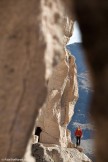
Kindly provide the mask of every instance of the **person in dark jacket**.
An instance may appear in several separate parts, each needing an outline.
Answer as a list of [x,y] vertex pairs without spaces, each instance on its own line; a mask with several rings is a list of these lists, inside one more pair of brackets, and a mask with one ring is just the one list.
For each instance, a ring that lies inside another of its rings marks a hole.
[[76,142],[76,146],[80,146],[80,143],[82,135],[82,131],[80,127],[80,125],[75,131]]

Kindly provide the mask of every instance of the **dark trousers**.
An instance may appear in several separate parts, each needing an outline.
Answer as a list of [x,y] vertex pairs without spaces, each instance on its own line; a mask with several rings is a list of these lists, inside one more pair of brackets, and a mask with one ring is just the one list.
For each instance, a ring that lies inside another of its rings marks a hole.
[[80,145],[81,137],[80,136],[76,136],[76,145],[79,146]]

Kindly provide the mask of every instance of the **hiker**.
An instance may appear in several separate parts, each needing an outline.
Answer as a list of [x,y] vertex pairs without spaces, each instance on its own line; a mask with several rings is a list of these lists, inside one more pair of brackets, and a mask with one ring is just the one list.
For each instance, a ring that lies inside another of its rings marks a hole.
[[76,129],[75,133],[76,141],[76,146],[80,146],[80,143],[82,135],[82,131],[80,127],[80,126]]

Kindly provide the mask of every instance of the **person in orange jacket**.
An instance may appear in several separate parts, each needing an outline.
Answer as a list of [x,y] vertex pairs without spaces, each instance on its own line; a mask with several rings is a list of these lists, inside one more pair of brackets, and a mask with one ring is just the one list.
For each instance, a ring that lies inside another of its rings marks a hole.
[[75,131],[76,143],[77,146],[81,145],[80,144],[81,139],[82,135],[82,131],[80,127],[80,125]]

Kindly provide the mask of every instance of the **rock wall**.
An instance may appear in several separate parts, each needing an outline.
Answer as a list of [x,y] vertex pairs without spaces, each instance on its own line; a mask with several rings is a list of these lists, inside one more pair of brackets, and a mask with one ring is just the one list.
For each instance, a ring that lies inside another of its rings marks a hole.
[[[71,138],[69,130],[67,130],[67,126],[70,121],[72,116],[74,112],[74,107],[78,97],[77,73],[75,62],[75,58],[68,53],[68,51],[66,51],[65,47],[70,38],[72,34],[73,22],[67,17],[64,22],[65,23],[64,28],[64,53],[63,53],[65,57],[55,68],[52,73],[52,75],[49,79],[48,86],[48,94],[47,98],[46,103],[40,111],[39,115],[36,121],[36,127],[34,133],[35,133],[34,137],[38,137],[34,140],[34,144],[32,146],[32,155],[35,157],[36,161],[42,162],[41,161],[47,162],[51,161],[52,162],[68,162],[85,161],[90,162],[92,161],[88,158],[82,153],[76,149],[75,150],[74,146],[71,141]],[[38,130],[40,129],[42,130],[39,134]],[[83,150],[81,149],[79,148],[79,150]]]
[[62,25],[62,21],[61,17],[63,8],[60,1],[56,1],[46,0],[48,1],[40,0],[39,1],[33,0],[17,0],[19,1],[11,0],[1,0],[0,3],[0,159],[7,158],[21,158],[24,154],[27,144],[34,126],[34,123],[39,109],[45,101],[47,93],[47,88],[46,84],[47,80],[51,74],[52,68],[54,66],[58,63],[63,53],[62,44],[63,30],[61,30]]
[[69,55],[65,48],[66,45],[72,35],[73,24],[72,20],[70,20],[68,16],[65,16],[64,19],[64,40],[63,38],[64,51],[63,56],[64,54],[64,59],[56,66],[52,73],[52,75],[49,79],[48,86],[48,96],[46,102],[44,106],[41,110],[38,118],[36,124],[36,130],[39,126],[42,130],[41,134],[40,132],[39,142],[46,144],[55,144],[60,145],[63,147],[68,147],[71,143],[71,138],[69,130],[67,130],[67,126],[70,121],[74,111],[74,107],[78,97],[77,75],[77,74],[75,62],[75,58]]
[[66,62],[66,60],[61,61],[53,71],[53,73],[50,79],[49,78],[48,89],[48,97],[46,103],[46,104],[41,110],[40,115],[36,123],[36,127],[41,127],[42,131],[40,135],[40,142],[42,143],[51,144],[55,144],[62,145],[66,147],[69,144],[71,137],[69,139],[67,127],[68,123],[69,123],[74,111],[74,107],[77,99],[78,97],[78,89],[77,84],[76,71],[75,60],[74,58],[70,56],[69,62]]

